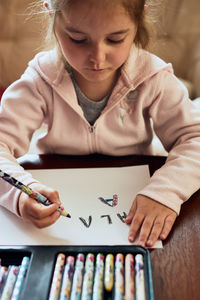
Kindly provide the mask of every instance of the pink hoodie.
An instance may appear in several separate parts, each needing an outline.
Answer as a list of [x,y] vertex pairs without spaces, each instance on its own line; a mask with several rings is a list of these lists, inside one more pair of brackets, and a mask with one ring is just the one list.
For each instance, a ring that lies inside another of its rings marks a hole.
[[[179,80],[174,76],[171,65],[167,64],[157,57],[143,50],[139,50],[133,47],[128,60],[122,68],[120,77],[105,108],[93,126],[87,122],[78,103],[73,85],[69,76],[55,50],[39,53],[31,62],[21,78],[10,86],[3,95],[0,113],[0,168],[26,184],[29,184],[36,181],[31,175],[20,167],[14,157],[18,158],[28,151],[31,138],[35,130],[44,122],[48,125],[48,133],[38,141],[38,148],[40,153],[52,153],[82,155],[96,152],[109,155],[154,154],[151,144],[152,138],[151,118],[156,133],[169,153],[166,164],[154,174],[147,185],[140,193],[154,199],[179,213],[181,204],[189,198],[200,186],[200,112],[188,98],[187,90]],[[0,180],[0,204],[16,214],[18,197],[20,192],[6,183]]]

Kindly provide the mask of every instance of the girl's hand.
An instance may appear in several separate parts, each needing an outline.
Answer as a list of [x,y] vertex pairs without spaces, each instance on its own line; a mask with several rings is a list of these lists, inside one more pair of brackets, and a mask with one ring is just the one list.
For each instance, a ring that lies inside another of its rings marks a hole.
[[128,215],[125,221],[128,224],[130,224],[129,239],[130,242],[134,242],[135,239],[139,231],[138,245],[152,247],[159,238],[163,240],[166,239],[176,219],[177,215],[174,211],[158,202],[155,201],[143,195],[137,195],[132,205]]
[[59,195],[57,191],[51,188],[39,183],[34,183],[30,185],[30,188],[37,192],[38,192],[47,197],[52,203],[51,205],[47,206],[46,206],[31,198],[26,194],[22,192],[19,198],[18,205],[18,211],[22,218],[25,222],[34,224],[37,228],[43,228],[51,225],[56,222],[57,219],[59,218],[60,214],[57,210],[58,208],[61,204],[59,197]]

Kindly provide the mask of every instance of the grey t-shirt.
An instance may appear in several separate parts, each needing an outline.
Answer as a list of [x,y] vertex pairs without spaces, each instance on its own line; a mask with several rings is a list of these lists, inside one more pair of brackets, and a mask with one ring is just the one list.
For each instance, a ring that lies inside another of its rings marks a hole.
[[68,70],[69,73],[71,78],[74,85],[75,90],[77,95],[78,102],[82,109],[85,117],[88,122],[92,125],[93,125],[99,116],[106,105],[108,101],[110,94],[101,100],[96,102],[89,99],[83,94],[76,82],[73,76],[73,74],[71,70]]

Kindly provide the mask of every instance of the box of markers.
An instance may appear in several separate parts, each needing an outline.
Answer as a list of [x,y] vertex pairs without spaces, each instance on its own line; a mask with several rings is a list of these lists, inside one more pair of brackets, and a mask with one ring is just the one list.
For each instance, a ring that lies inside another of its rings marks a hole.
[[134,246],[28,246],[24,247],[20,246],[13,247],[9,246],[4,246],[0,247],[0,299],[25,300],[62,300],[66,299],[73,300],[93,300],[108,299],[118,300],[122,299],[127,300],[154,300],[150,256],[148,250],[142,247],[133,245]]

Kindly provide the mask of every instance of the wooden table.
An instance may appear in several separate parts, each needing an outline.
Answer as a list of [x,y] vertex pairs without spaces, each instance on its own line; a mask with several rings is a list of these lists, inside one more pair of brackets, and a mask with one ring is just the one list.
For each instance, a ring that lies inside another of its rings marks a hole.
[[[177,219],[173,228],[168,238],[164,243],[164,249],[155,249],[150,251],[152,267],[155,300],[200,300],[200,189],[182,207],[180,215]],[[56,168],[63,168],[114,167],[149,164],[150,175],[165,162],[166,157],[140,156],[113,157],[98,155],[81,156],[49,155],[26,155],[18,161],[27,169]]]

